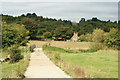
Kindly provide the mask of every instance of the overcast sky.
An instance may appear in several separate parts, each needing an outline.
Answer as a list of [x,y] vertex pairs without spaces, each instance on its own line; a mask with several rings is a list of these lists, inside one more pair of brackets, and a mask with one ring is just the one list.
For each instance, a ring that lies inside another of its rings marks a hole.
[[38,15],[46,17],[54,18],[58,19],[62,18],[60,19],[65,19],[75,21],[81,20],[79,19],[82,18],[91,19],[93,17],[97,17],[102,20],[109,20],[114,21],[118,19],[118,2],[24,2],[26,1],[18,2],[11,2],[3,1],[1,7],[2,5],[2,9],[1,9],[3,14],[7,14],[17,16],[23,14],[25,14],[29,12],[29,13],[33,13],[33,12],[37,14]]

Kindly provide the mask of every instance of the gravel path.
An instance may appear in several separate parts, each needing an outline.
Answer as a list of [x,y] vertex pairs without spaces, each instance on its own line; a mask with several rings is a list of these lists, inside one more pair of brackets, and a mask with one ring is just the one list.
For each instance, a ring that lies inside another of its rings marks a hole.
[[42,48],[35,48],[34,52],[30,54],[32,55],[31,56],[29,66],[27,69],[27,71],[25,73],[25,77],[28,78],[69,78],[71,77],[66,74],[59,68],[50,60],[49,59],[44,53],[43,54]]

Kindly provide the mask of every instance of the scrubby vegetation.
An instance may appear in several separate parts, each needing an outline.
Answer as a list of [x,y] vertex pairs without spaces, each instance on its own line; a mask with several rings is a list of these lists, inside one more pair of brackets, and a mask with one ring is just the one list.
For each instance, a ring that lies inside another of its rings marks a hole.
[[114,28],[111,28],[109,32],[104,32],[103,30],[99,29],[95,29],[91,34],[81,35],[79,39],[79,40],[84,41],[92,42],[96,42],[96,44],[95,43],[94,46],[96,45],[96,47],[97,49],[97,44],[99,48],[100,44],[99,46],[97,43],[101,43],[105,45],[109,48],[112,47],[110,48],[118,49],[120,45],[120,38],[119,34],[118,29]]
[[21,55],[21,50],[17,48],[19,47],[15,45],[11,47],[10,47],[9,51],[10,59],[10,63],[20,62],[18,61],[23,58],[23,55]]
[[[30,55],[29,52],[30,54],[29,47],[24,47],[20,48],[20,46],[18,50],[18,48],[16,49],[12,49],[13,47],[11,49],[13,50],[10,52],[16,52],[14,56],[13,54],[14,57],[11,57],[13,58],[9,61],[0,63],[2,64],[2,73],[1,77],[3,78],[7,78],[5,79],[10,78],[24,78],[24,73],[26,70],[28,66],[29,62]],[[3,54],[2,58],[4,58],[10,54],[9,50],[4,49],[6,50],[3,49],[2,55]],[[18,57],[21,55],[22,56],[23,56],[23,59],[21,59]],[[15,51],[19,51],[20,49],[20,52],[19,53],[17,52]],[[1,52],[0,54],[1,56]],[[19,54],[20,54],[19,56],[18,53]],[[17,59],[17,63],[16,61]],[[19,63],[18,61],[19,59]]]

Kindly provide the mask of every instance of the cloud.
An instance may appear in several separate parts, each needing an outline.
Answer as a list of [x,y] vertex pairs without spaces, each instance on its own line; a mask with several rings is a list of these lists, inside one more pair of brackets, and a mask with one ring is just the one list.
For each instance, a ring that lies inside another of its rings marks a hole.
[[2,13],[5,14],[15,15],[14,16],[20,15],[24,13],[30,12],[34,12],[38,15],[44,16],[51,17],[59,19],[59,18],[72,20],[74,21],[78,20],[83,17],[86,17],[84,18],[88,19],[95,16],[103,20],[109,20],[109,19],[113,21],[119,19],[117,18],[118,12],[118,7],[117,2],[66,2],[68,3],[60,2],[59,3],[53,2],[49,3],[43,2],[3,2],[2,5]]
[[0,0],[3,2],[118,2],[120,0]]

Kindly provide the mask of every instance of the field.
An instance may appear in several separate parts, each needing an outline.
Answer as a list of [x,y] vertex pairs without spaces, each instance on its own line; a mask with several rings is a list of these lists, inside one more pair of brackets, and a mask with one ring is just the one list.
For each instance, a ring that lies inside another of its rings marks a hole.
[[[100,50],[96,52],[92,53],[87,53],[77,52],[66,50],[60,48],[54,47],[44,47],[44,52],[49,56],[51,60],[55,60],[51,58],[55,57],[52,55],[59,53],[60,54],[60,58],[61,58],[63,62],[59,61],[58,60],[58,64],[55,64],[59,66],[64,70],[70,75],[73,77],[81,77],[85,78],[83,77],[92,78],[117,78],[118,76],[118,56],[117,51],[111,50]],[[55,55],[56,58],[57,56]],[[66,65],[67,64],[69,65]],[[73,69],[74,68],[76,69]]]
[[[56,41],[29,41],[30,45],[36,44],[35,45],[38,47],[42,47],[46,55],[58,66],[68,74],[74,78],[93,78],[117,78],[118,76],[118,50],[106,49],[99,50],[95,52],[86,51],[88,52],[83,52],[80,50],[87,50],[91,48],[89,46],[93,43],[89,42],[74,42]],[[5,74],[1,77],[10,77],[14,78],[19,77],[25,77],[22,74],[24,73],[26,68],[27,68],[29,60],[29,57],[26,57],[18,63],[12,64],[7,63],[2,63],[2,72]],[[30,52],[27,52],[26,48],[23,48],[23,49],[22,55],[26,55]],[[5,57],[8,53],[4,51],[2,52],[4,53],[1,57],[1,58]],[[43,46],[47,44],[49,46]],[[19,65],[22,64],[24,65]]]
[[72,42],[58,41],[29,41],[31,45],[35,44],[37,47],[41,47],[46,44],[49,44],[51,46],[58,47],[66,49],[78,50],[79,49],[86,49],[84,50],[89,49],[90,44],[92,44],[92,42]]
[[[75,49],[89,49],[89,47],[90,43],[88,42],[73,42],[51,41],[50,44],[50,46],[44,47],[43,48],[44,51],[52,61],[62,69],[68,74],[75,78],[77,77],[81,77],[85,78],[83,77],[92,78],[117,78],[118,76],[118,52],[117,50],[105,49],[94,52],[82,52],[78,50]],[[37,46],[42,45],[50,43],[48,42],[43,42],[42,44],[41,40],[39,43],[39,41],[34,41],[34,45],[37,42]],[[57,59],[58,57],[58,60],[60,56],[60,61],[58,61],[57,64],[55,58]],[[68,48],[65,47],[70,47]],[[52,47],[53,46],[55,47]]]

